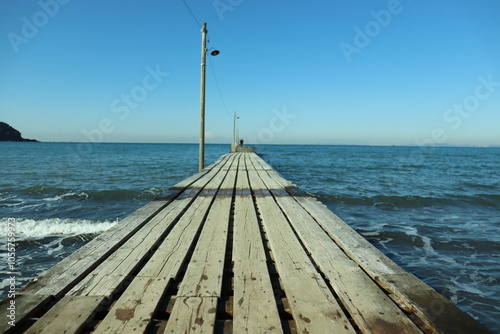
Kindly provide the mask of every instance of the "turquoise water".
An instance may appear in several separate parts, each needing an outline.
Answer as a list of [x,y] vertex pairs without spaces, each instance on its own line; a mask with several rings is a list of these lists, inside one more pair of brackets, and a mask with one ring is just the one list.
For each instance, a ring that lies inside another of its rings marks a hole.
[[[262,157],[286,178],[324,202],[327,206],[403,268],[419,277],[495,332],[499,332],[500,299],[498,285],[500,278],[500,148],[444,148],[317,146],[255,146]],[[20,287],[141,206],[159,196],[167,189],[197,171],[198,146],[190,144],[88,144],[66,143],[0,143],[1,170],[0,175],[0,243],[6,245],[9,222],[15,222],[17,245],[15,269],[19,272],[16,282]],[[6,248],[2,246],[0,264],[0,287],[3,298],[8,292],[9,263]],[[229,151],[229,145],[206,145],[206,165]]]

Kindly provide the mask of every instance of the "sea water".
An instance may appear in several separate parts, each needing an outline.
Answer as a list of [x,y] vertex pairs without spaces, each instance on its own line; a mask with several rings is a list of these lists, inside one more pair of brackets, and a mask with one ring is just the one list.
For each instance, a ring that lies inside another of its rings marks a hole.
[[[499,292],[500,270],[500,148],[371,147],[353,146],[286,146],[256,145],[257,152],[284,177],[317,198],[395,262],[424,281],[494,332],[500,332],[500,297]],[[78,143],[0,143],[0,291],[2,299],[9,293],[11,272],[16,271],[16,287],[22,286],[143,205],[161,195],[170,187],[198,171],[198,144],[100,144]],[[206,145],[206,165],[229,151],[229,145]],[[7,250],[8,239],[13,234],[16,240],[15,263]]]

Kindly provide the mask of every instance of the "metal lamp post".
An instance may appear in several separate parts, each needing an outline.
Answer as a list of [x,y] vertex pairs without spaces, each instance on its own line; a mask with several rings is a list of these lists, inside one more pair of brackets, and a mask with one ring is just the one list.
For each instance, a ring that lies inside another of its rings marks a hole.
[[234,116],[233,133],[233,144],[236,144],[237,143],[236,132],[236,120],[240,118],[238,117],[236,112],[234,112]]

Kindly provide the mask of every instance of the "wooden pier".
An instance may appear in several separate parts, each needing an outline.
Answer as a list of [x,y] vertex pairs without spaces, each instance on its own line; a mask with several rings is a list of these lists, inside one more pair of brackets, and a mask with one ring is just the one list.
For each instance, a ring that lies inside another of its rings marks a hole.
[[[379,251],[318,201],[286,180],[254,153],[231,153],[223,156],[215,163],[171,188],[165,196],[146,205],[124,219],[112,229],[103,233],[20,290],[15,297],[16,327],[11,327],[3,316],[0,332],[33,333],[334,333],[488,333],[486,329],[416,277],[406,272]],[[3,299],[0,306],[5,312],[11,300]]]

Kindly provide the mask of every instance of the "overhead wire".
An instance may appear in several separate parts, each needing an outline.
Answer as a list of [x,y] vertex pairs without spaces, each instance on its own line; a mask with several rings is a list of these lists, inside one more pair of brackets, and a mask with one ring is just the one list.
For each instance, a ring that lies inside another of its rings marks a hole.
[[[220,99],[223,105],[226,112],[226,113],[230,114],[227,107],[222,95],[214,67],[212,61],[210,57],[208,57],[210,63],[216,86]],[[185,6],[199,27],[203,27],[202,26],[185,0],[182,0]],[[207,35],[208,43],[210,43],[210,36],[207,32]]]
[[188,10],[191,15],[201,29],[202,26],[192,11],[189,6],[186,2],[185,0],[182,0],[185,6]]
[[214,79],[219,96],[226,112],[226,113],[230,114],[224,100],[222,95],[221,92],[217,78],[214,68],[211,58],[209,58],[209,60],[214,78]]

